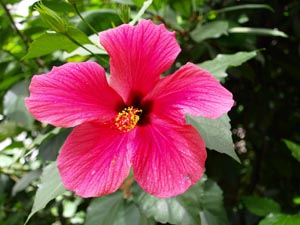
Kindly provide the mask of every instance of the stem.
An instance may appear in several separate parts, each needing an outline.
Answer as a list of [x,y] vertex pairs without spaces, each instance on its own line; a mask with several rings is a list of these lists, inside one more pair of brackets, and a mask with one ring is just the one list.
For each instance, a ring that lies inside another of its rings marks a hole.
[[83,22],[92,30],[94,34],[98,35],[98,33],[90,24],[90,23],[83,18],[78,8],[76,3],[73,3],[72,5],[74,8],[76,12]]

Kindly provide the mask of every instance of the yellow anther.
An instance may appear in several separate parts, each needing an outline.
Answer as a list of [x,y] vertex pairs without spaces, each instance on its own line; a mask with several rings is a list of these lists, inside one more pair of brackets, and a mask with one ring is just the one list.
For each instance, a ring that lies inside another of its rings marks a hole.
[[139,115],[143,112],[141,111],[143,110],[134,108],[132,106],[130,107],[124,108],[120,113],[119,111],[118,115],[115,120],[115,124],[118,129],[124,132],[127,132],[131,130],[135,127],[138,122],[140,118],[140,116]]

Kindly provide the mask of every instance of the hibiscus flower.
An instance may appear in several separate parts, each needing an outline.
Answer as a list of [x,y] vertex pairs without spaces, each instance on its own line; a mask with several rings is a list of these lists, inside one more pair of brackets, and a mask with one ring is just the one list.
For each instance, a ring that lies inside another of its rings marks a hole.
[[33,76],[30,86],[30,96],[25,100],[27,108],[37,120],[61,127],[75,127],[66,140],[58,157],[57,163],[64,186],[78,195],[84,197],[93,197],[108,194],[117,190],[128,176],[131,168],[133,168],[134,179],[147,192],[158,197],[169,197],[183,193],[192,185],[199,181],[203,174],[207,155],[204,142],[197,130],[185,121],[186,114],[211,118],[216,118],[229,111],[233,104],[232,94],[227,90],[211,75],[206,71],[191,63],[187,63],[171,75],[160,78],[161,74],[170,68],[180,51],[180,47],[176,41],[174,32],[169,32],[164,25],[156,25],[149,20],[141,20],[135,27],[127,24],[99,33],[100,41],[110,56],[110,75],[107,79],[103,68],[94,62],[67,63],[61,66],[53,68],[49,73]]

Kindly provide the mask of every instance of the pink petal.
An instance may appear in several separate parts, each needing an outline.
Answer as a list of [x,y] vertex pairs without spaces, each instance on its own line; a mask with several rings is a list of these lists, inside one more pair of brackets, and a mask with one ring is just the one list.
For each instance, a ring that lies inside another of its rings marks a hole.
[[117,190],[129,173],[131,164],[131,153],[127,148],[127,133],[119,133],[121,132],[108,126],[104,126],[96,123],[85,123],[75,128],[67,139],[61,151],[57,162],[64,186],[68,189],[74,191],[78,195],[84,197],[94,197],[111,193]]
[[144,190],[149,193],[158,197],[171,197],[185,192],[189,187],[197,182],[203,175],[206,157],[206,151],[204,142],[196,130],[191,125],[180,125],[167,121],[154,118],[151,125],[141,126],[136,129],[136,139],[132,147],[136,149],[132,162],[133,166],[135,179]]
[[154,85],[158,80],[160,75],[170,67],[180,51],[180,48],[176,41],[174,32],[169,32],[164,25],[155,25],[149,20],[141,20],[138,25],[134,26],[126,24],[100,33],[100,41],[110,56],[111,74],[109,83],[114,89],[118,91],[125,101],[127,101],[131,91],[134,91],[143,94],[147,93]]
[[113,89],[109,87],[107,82],[104,69],[94,62],[83,62],[81,63],[68,63],[58,67],[54,67],[49,73],[42,75],[35,75],[32,79],[29,89],[30,89],[30,97],[25,100],[28,110],[32,113],[34,117],[41,121],[49,123],[55,126],[68,127],[74,126],[87,121],[97,120],[104,121],[114,117],[117,113],[115,109],[116,105],[121,101],[122,101],[120,97]]
[[216,118],[229,111],[233,105],[234,102],[232,98],[232,94],[226,89],[211,75],[206,71],[191,63],[187,63],[172,75],[166,77],[160,80],[151,93],[145,97],[145,100],[154,100],[153,111],[156,113],[161,114],[165,113],[174,118],[178,118],[182,117],[187,113],[188,113],[194,116],[202,116],[210,118]]

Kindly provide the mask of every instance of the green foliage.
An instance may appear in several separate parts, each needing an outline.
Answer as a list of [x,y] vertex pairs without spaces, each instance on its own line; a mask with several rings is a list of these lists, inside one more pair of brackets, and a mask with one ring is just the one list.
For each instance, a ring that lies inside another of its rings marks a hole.
[[279,213],[280,211],[280,206],[278,203],[271,199],[257,197],[255,196],[244,196],[242,199],[243,202],[248,210],[254,214],[258,215],[259,216],[265,216],[271,213]]
[[219,80],[223,80],[228,75],[225,71],[230,67],[240,66],[243,63],[247,61],[256,56],[256,51],[253,51],[249,52],[240,52],[233,54],[227,55],[221,54],[217,55],[217,57],[211,60],[198,64],[198,66],[210,72],[215,78]]
[[212,38],[218,38],[223,35],[226,34],[227,34],[228,28],[228,22],[224,21],[214,21],[204,25],[200,24],[190,33],[192,39],[197,42],[201,42],[204,40]]
[[164,199],[152,196],[142,191],[139,187],[135,187],[133,194],[135,202],[139,205],[141,210],[146,216],[162,223],[167,223],[181,225],[212,224],[211,225],[228,225],[226,214],[223,205],[223,194],[221,188],[214,182],[203,177],[201,181],[196,184],[183,194],[175,197]]
[[287,147],[291,152],[292,156],[300,162],[300,145],[292,141],[285,139],[283,140]]
[[41,183],[36,193],[32,209],[28,217],[26,222],[30,221],[29,220],[35,213],[44,208],[47,204],[49,202],[66,191],[62,183],[61,184],[61,180],[58,169],[57,170],[56,162],[54,162],[44,168],[41,178]]
[[275,214],[270,214],[270,215],[261,221],[260,221],[259,225],[295,225],[300,224],[300,216],[298,215],[293,215]]
[[205,142],[207,148],[215,150],[221,153],[225,153],[234,159],[239,162],[239,159],[234,150],[233,146],[234,146],[231,134],[230,118],[226,115],[224,115],[217,119],[210,119],[202,117],[187,116],[187,122],[191,124],[199,131]]
[[60,50],[64,50],[68,52],[72,52],[74,50],[78,47],[78,43],[82,45],[85,44],[91,44],[91,42],[88,38],[84,33],[77,29],[72,27],[68,27],[68,31],[65,33],[45,33],[40,36],[32,42],[29,49],[27,54],[25,55],[23,59],[29,59],[34,58],[52,53],[55,51]]
[[34,128],[33,127],[34,118],[31,115],[27,110],[25,106],[24,100],[25,98],[28,94],[28,88],[29,82],[24,80],[18,83],[12,87],[12,88],[7,91],[4,97],[3,104],[4,109],[3,112],[4,115],[7,116],[8,120],[14,121],[17,124],[26,128],[30,129]]
[[108,196],[104,196],[99,198],[96,198],[92,201],[87,210],[87,219],[84,225],[104,225],[108,224],[115,225],[153,225],[154,221],[146,218],[143,214],[141,214],[139,210],[132,200],[124,199],[123,193],[119,191],[115,193]]
[[[247,4],[235,1],[173,0],[133,0],[91,1],[75,0],[63,1],[49,0],[30,6],[22,6],[26,1],[0,0],[0,161],[0,225],[21,225],[27,220],[29,225],[64,225],[77,224],[94,225],[98,224],[131,225],[177,224],[188,225],[296,225],[300,224],[299,183],[300,140],[299,131],[299,82],[300,4],[296,1],[268,1],[268,5],[262,0]],[[163,23],[171,31],[175,31],[182,50],[173,67],[167,72],[171,73],[186,62],[191,61],[211,73],[233,93],[236,104],[229,114],[214,120],[200,117],[187,116],[187,121],[197,128],[209,149],[206,170],[207,176],[183,194],[172,198],[160,199],[145,193],[135,182],[130,190],[92,199],[82,199],[69,192],[65,192],[55,161],[58,154],[71,129],[54,128],[34,120],[24,105],[24,100],[28,95],[28,86],[32,75],[45,73],[53,67],[72,61],[94,60],[109,69],[109,58],[99,43],[97,33],[124,23],[136,24],[140,18],[152,19],[157,24]],[[29,10],[27,16],[15,11],[21,1],[21,8]]]

